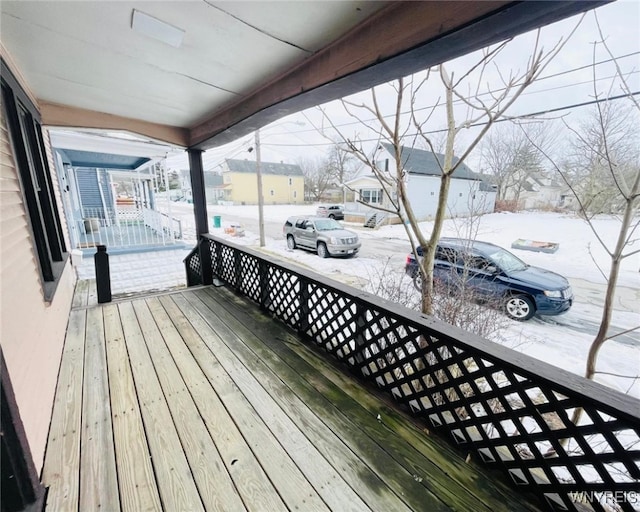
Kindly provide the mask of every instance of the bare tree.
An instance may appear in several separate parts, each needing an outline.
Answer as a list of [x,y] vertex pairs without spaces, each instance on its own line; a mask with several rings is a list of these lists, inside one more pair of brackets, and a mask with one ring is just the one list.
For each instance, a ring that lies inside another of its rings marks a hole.
[[[534,123],[529,123],[516,125],[512,123],[504,123],[495,126],[488,134],[482,145],[482,158],[487,172],[492,178],[493,183],[497,186],[497,201],[513,201],[517,208],[520,201],[522,192],[528,188],[533,178],[545,177],[543,168],[544,156],[537,150],[536,146],[545,148],[548,152],[553,139],[552,135],[553,131],[549,129],[551,123],[539,120]],[[535,146],[529,141],[536,141]]]
[[[371,170],[381,185],[385,199],[384,204],[371,206],[398,216],[404,225],[420,267],[422,278],[422,312],[433,315],[433,297],[434,293],[433,270],[436,247],[447,212],[449,190],[453,174],[477,146],[498,119],[505,117],[507,111],[517,99],[540,75],[549,63],[558,53],[566,41],[559,41],[549,52],[540,48],[539,31],[524,71],[514,71],[507,75],[495,70],[501,82],[500,88],[483,90],[486,76],[496,63],[496,58],[506,46],[508,42],[483,50],[478,60],[458,76],[443,64],[407,79],[402,78],[388,85],[395,93],[394,112],[389,116],[385,115],[378,92],[375,88],[371,90],[371,102],[358,104],[347,100],[342,101],[345,111],[371,131],[378,134],[378,150],[368,152],[359,136],[351,138],[344,136],[325,112],[325,118],[356,157]],[[431,110],[418,109],[420,92],[435,81],[439,83],[446,114],[444,154],[443,159],[436,159],[441,172],[437,207],[432,231],[429,236],[422,231],[408,196],[402,151],[403,145],[409,142],[414,146],[419,142],[435,153],[432,132],[427,130],[432,124],[433,114],[439,102]],[[378,160],[381,141],[392,145],[395,165],[392,169]],[[454,157],[454,148],[464,134],[469,134],[469,127],[476,127],[459,158]],[[459,118],[453,103],[461,105],[466,112]],[[423,257],[419,258],[417,252],[418,246],[422,247]]]
[[327,158],[328,167],[337,187],[349,180],[353,175],[355,170],[353,164],[357,161],[348,149],[338,144],[335,144],[330,147]]
[[[625,197],[620,188],[632,183],[637,170],[638,146],[637,113],[630,102],[611,102],[603,103],[576,129],[572,130],[574,135],[569,156],[561,164],[563,181],[567,182],[579,205],[579,211],[586,219],[601,213],[622,213],[626,206]],[[615,174],[610,170],[615,165]]]
[[[609,333],[617,282],[622,261],[640,253],[638,246],[640,242],[638,209],[640,205],[640,135],[638,131],[640,124],[640,104],[632,92],[624,75],[619,68],[617,61],[607,45],[595,13],[600,39],[594,43],[594,62],[597,48],[602,46],[616,66],[616,77],[614,82],[622,89],[624,96],[619,107],[597,90],[597,78],[594,64],[593,87],[596,104],[594,115],[577,129],[565,124],[574,136],[574,165],[568,169],[557,164],[543,149],[539,148],[574,194],[582,214],[598,241],[610,258],[609,272],[599,269],[607,279],[607,286],[599,329],[590,346],[586,362],[585,377],[592,380],[595,375],[598,353],[605,342],[613,337]],[[601,183],[600,187],[609,189],[607,201],[609,205],[608,210],[615,213],[620,223],[614,247],[607,244],[593,221],[593,216],[601,211],[602,207],[593,208],[594,197],[590,186],[585,189],[582,183],[586,175]],[[582,409],[576,408],[572,420],[577,425],[582,414]],[[574,173],[577,168],[583,171],[582,180],[575,180]]]
[[302,171],[304,177],[305,197],[318,202],[332,185],[334,180],[332,172],[327,160],[321,159],[308,159],[300,158],[297,162]]

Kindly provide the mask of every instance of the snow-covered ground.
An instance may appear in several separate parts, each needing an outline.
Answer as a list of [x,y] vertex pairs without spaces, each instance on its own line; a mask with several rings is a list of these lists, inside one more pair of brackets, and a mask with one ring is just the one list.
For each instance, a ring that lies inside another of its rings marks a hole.
[[[523,323],[505,320],[506,327],[502,333],[505,345],[578,374],[583,374],[588,349],[600,320],[605,279],[598,267],[607,274],[610,266],[609,257],[586,222],[571,214],[526,212],[522,213],[496,213],[473,219],[450,219],[445,222],[443,236],[472,237],[494,243],[510,250],[528,263],[555,271],[578,283],[584,283],[587,287],[576,292],[576,299],[570,311],[558,317],[538,317]],[[360,286],[379,275],[387,258],[368,258],[361,255],[352,259],[322,259],[313,253],[300,250],[290,251],[282,237],[266,239],[265,251],[354,286]],[[640,381],[619,376],[635,376],[640,374],[640,334],[639,329],[629,335],[606,342],[599,354],[597,381],[640,398]],[[614,312],[612,333],[640,327],[640,254],[623,260],[618,282],[618,298]],[[211,228],[211,234],[226,237],[223,227],[233,222],[257,218],[257,206],[216,206],[208,205],[208,216],[221,215],[223,228]],[[408,242],[403,225],[384,226],[377,230],[368,230],[346,223],[360,234],[364,246],[387,240]],[[314,205],[270,205],[264,207],[265,222],[282,222],[290,215],[314,214]],[[511,249],[511,243],[520,238],[560,243],[558,252],[550,254]],[[609,247],[614,247],[618,231],[618,222],[615,218],[602,216],[594,221],[598,234]],[[247,230],[244,237],[228,237],[236,243],[258,246],[258,234]],[[179,210],[190,214],[192,205],[176,206],[174,214]],[[430,234],[432,223],[423,222],[423,232]],[[594,283],[591,297],[585,291],[590,283]],[[394,272],[403,273],[403,267],[396,265]]]
[[[588,224],[575,215],[567,214],[533,212],[513,213],[504,212],[481,216],[470,220],[466,218],[447,219],[443,231],[443,236],[470,237],[492,242],[510,250],[512,242],[520,238],[560,243],[558,251],[554,254],[515,250],[513,252],[530,264],[547,268],[566,276],[583,279],[596,283],[606,283],[605,278],[598,270],[593,260],[607,273],[609,268],[608,256],[598,241]],[[314,214],[316,207],[312,205],[264,205],[264,221],[283,222],[288,216]],[[619,286],[640,288],[640,254],[623,261],[618,281]],[[257,206],[228,206],[208,205],[208,215],[219,215],[224,219],[257,217]],[[601,216],[594,221],[598,234],[610,248],[614,248],[618,231],[616,218]],[[383,226],[376,230],[358,231],[362,239],[377,238],[407,240],[405,229],[402,225]],[[422,222],[423,233],[430,234],[432,227],[432,222]],[[279,240],[272,240],[266,247],[280,247]],[[640,239],[633,248],[640,250]],[[250,243],[256,242],[253,238],[247,238]]]

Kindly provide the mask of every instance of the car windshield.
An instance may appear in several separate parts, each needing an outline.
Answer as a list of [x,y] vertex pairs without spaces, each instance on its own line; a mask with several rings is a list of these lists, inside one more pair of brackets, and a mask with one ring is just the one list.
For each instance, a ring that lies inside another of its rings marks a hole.
[[323,219],[321,220],[315,220],[315,224],[317,231],[339,230],[343,229],[341,225],[336,221],[332,219]]
[[526,269],[528,265],[511,253],[498,247],[496,250],[488,254],[489,259],[495,263],[506,272],[512,272]]

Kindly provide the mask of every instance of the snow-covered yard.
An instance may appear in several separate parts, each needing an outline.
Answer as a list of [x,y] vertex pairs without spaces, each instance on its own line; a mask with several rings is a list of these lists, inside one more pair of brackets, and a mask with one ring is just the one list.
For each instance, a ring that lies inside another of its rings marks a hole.
[[[538,212],[496,213],[473,219],[462,218],[446,220],[442,236],[473,237],[497,244],[511,251],[529,264],[555,271],[584,286],[574,288],[576,298],[571,311],[558,317],[537,317],[528,322],[520,323],[505,319],[505,328],[501,335],[506,345],[549,363],[579,374],[584,372],[587,351],[600,319],[605,279],[598,267],[606,274],[609,268],[608,256],[587,224],[575,215]],[[380,275],[387,258],[359,257],[351,259],[321,259],[315,253],[299,250],[289,251],[283,238],[266,238],[265,251],[341,281],[358,286]],[[604,345],[599,356],[597,381],[640,398],[640,381],[620,376],[640,375],[640,329],[628,335],[615,338]],[[640,327],[640,255],[623,260],[618,283],[618,298],[616,302],[611,334]],[[384,226],[377,230],[368,230],[346,223],[360,234],[364,246],[388,240],[408,243],[407,233],[402,225]],[[209,216],[222,215],[224,225],[235,220],[257,218],[257,206],[208,206]],[[315,213],[314,205],[264,206],[265,222],[282,222],[290,215]],[[558,252],[551,254],[511,249],[511,243],[520,238],[560,243]],[[600,217],[595,222],[599,235],[610,247],[614,246],[618,231],[617,220],[611,217]],[[242,238],[228,237],[236,243],[258,246],[258,234],[247,230]],[[211,234],[225,237],[223,228],[214,229]],[[432,223],[422,223],[424,233],[430,233]],[[401,275],[404,267],[397,264],[391,269]]]

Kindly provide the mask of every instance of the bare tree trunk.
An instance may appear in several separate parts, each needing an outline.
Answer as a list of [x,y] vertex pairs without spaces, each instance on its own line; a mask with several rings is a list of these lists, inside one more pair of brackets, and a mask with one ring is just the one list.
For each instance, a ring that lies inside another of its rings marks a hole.
[[438,204],[434,221],[434,227],[427,246],[423,248],[422,272],[425,277],[422,284],[423,305],[422,312],[429,315],[433,314],[433,296],[434,288],[433,279],[435,255],[437,243],[440,238],[446,214],[447,201],[451,180],[451,175],[447,173],[442,173],[439,192]]
[[[600,326],[597,334],[592,343],[588,352],[585,375],[586,379],[593,379],[596,372],[596,366],[598,354],[600,349],[604,343],[608,339],[607,334],[610,326],[616,287],[621,263],[624,258],[623,252],[628,243],[627,238],[636,209],[635,206],[637,202],[638,190],[640,187],[640,170],[637,171],[626,205],[621,227],[619,231],[616,246],[611,259],[611,266],[608,280]],[[583,413],[583,408],[576,408],[573,413],[572,422],[577,425]]]

